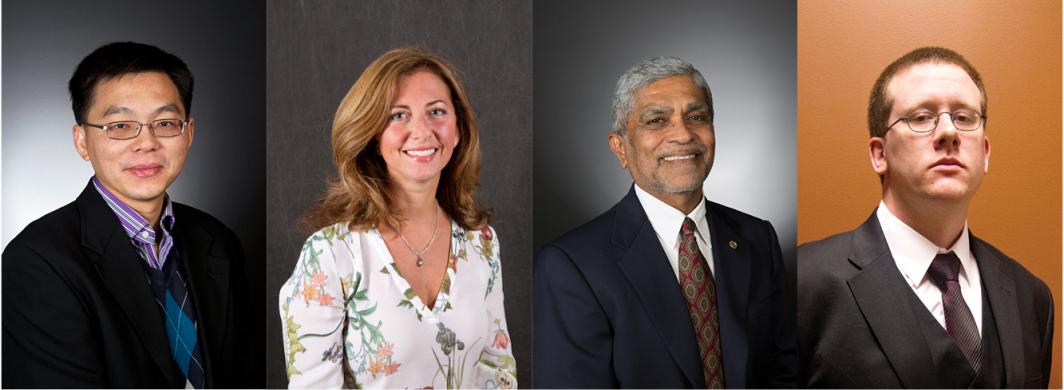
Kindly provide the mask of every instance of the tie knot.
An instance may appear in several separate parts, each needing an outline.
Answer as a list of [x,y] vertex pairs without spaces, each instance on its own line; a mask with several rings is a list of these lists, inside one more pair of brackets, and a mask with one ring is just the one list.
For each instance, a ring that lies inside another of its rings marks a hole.
[[946,283],[950,281],[957,282],[960,268],[960,261],[954,252],[950,252],[936,255],[929,268],[928,273],[935,285],[944,290]]
[[690,217],[686,217],[683,222],[681,229],[681,233],[685,236],[691,236],[697,229],[694,221]]

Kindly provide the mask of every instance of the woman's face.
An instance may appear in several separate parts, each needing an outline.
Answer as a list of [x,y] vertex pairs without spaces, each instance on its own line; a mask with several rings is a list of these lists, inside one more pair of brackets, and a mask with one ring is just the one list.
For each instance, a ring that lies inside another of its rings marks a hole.
[[420,69],[399,78],[398,91],[391,108],[388,124],[378,138],[381,155],[386,163],[390,180],[401,189],[430,184],[434,186],[438,185],[441,172],[448,162],[459,140],[455,111],[452,103],[450,90],[441,78],[429,70]]

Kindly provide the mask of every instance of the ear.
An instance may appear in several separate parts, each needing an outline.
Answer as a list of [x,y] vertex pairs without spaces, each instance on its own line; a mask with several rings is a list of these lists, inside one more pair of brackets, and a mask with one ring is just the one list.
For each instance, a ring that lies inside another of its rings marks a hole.
[[984,136],[984,174],[988,173],[989,169],[989,163],[991,151],[991,145],[988,137]]
[[85,161],[89,161],[90,159],[87,146],[87,135],[85,130],[82,126],[75,124],[72,128],[72,133],[74,145],[77,152]]
[[880,137],[871,137],[868,143],[869,149],[869,157],[875,172],[882,177],[887,173],[888,165],[885,149],[885,139]]
[[628,169],[626,142],[625,137],[621,135],[616,131],[614,131],[609,133],[608,138],[608,142],[611,150],[617,158],[623,170],[624,169]]
[[194,117],[190,117],[189,122],[186,129],[188,141],[188,146],[189,148],[192,144],[193,140],[195,131],[195,119]]

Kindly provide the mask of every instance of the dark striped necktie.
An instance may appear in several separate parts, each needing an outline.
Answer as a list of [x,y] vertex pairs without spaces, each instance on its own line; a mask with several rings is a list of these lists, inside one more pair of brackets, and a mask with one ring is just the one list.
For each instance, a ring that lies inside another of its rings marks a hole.
[[679,251],[679,266],[680,286],[687,304],[702,361],[703,372],[707,388],[712,389],[724,388],[724,381],[717,306],[716,283],[704,257],[698,247],[694,233],[696,229],[695,224],[690,218],[685,218],[681,230],[681,243]]
[[939,254],[934,258],[928,271],[929,277],[941,292],[947,332],[954,340],[974,370],[979,371],[982,359],[981,340],[977,324],[967,304],[962,295],[958,279],[959,271],[961,265],[958,257],[952,251],[944,254]]

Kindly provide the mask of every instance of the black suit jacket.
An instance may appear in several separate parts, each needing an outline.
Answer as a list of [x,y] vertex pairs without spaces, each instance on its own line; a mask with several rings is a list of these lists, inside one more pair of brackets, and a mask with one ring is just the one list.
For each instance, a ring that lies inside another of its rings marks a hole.
[[[534,270],[533,385],[537,387],[574,387],[705,388],[697,343],[686,304],[665,253],[633,189],[624,199],[605,213],[544,247],[537,257]],[[792,292],[788,291],[779,245],[772,224],[707,200],[707,216],[712,242],[725,380],[728,387],[796,387],[797,365]]]
[[[874,212],[867,221],[855,230],[800,246],[798,252],[798,335],[803,378],[802,385],[813,387],[876,388],[944,388],[954,381],[949,372],[938,371],[929,348],[921,335],[917,314],[909,303],[912,290],[905,282],[892,257]],[[1052,296],[1046,285],[1022,266],[982,240],[970,235],[972,253],[976,259],[998,332],[1005,369],[1006,387],[1047,387],[1052,358],[1053,310]]]
[[[133,388],[184,387],[184,380],[170,353],[161,311],[154,299],[139,256],[111,209],[90,183],[75,201],[29,224],[5,249],[2,256],[3,304],[3,387],[112,387]],[[251,303],[247,298],[242,249],[235,235],[216,219],[191,207],[174,203],[174,236],[199,321],[199,339],[208,387],[264,387],[264,361],[258,356],[247,356],[254,346],[248,327],[263,327],[262,318],[249,318]]]

